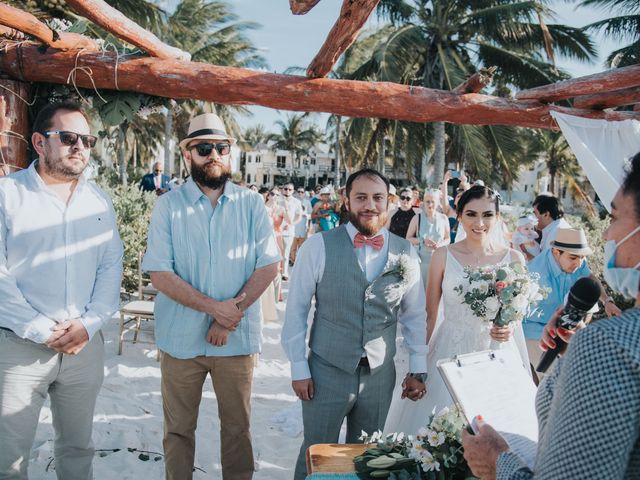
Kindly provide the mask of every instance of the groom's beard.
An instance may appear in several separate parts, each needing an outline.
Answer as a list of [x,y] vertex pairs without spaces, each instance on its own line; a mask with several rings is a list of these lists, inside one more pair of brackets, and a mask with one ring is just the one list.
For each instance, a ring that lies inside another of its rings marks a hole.
[[386,211],[382,212],[376,212],[367,210],[359,212],[360,214],[367,213],[377,213],[377,220],[364,222],[360,220],[359,214],[349,210],[349,221],[354,225],[356,229],[366,237],[371,237],[377,234],[385,225],[387,221],[388,215]]

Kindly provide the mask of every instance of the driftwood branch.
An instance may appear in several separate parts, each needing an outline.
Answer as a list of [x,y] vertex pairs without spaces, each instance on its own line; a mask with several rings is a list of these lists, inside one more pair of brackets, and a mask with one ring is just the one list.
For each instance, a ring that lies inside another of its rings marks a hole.
[[95,52],[99,50],[97,43],[89,38],[79,34],[68,32],[58,32],[52,29],[31,14],[6,4],[0,2],[0,24],[4,27],[2,33],[16,37],[15,30],[32,36],[50,47],[62,50],[73,49],[84,49]]
[[291,12],[295,15],[302,15],[307,13],[321,0],[289,0]]
[[486,68],[482,68],[477,72],[472,75],[463,83],[452,90],[453,93],[461,94],[474,93],[479,93],[480,91],[491,83],[494,75],[497,70],[497,67],[493,66]]
[[640,86],[640,64],[616,69],[609,70],[605,72],[564,81],[552,84],[521,91],[516,94],[516,99],[523,100],[536,100],[544,102],[551,102],[570,98],[578,96],[597,94],[603,92],[616,90]]
[[458,95],[450,92],[390,83],[307,78],[192,62],[184,62],[145,57],[116,60],[115,54],[78,54],[74,52],[42,52],[34,45],[23,44],[6,48],[4,54],[0,56],[0,70],[15,78],[38,82],[66,83],[70,71],[77,66],[76,84],[81,87],[104,89],[115,89],[116,64],[119,89],[178,99],[197,99],[223,104],[259,105],[281,110],[334,113],[342,116],[382,118],[420,122],[443,121],[462,124],[493,125],[497,124],[539,128],[557,128],[549,112],[556,111],[583,117],[612,120],[637,119],[640,115],[630,112],[603,112],[550,106],[533,101],[524,102],[478,94]]
[[30,84],[0,78],[0,176],[27,167],[29,163],[28,152],[28,135],[29,131],[28,106],[26,102],[30,101],[32,88]]
[[332,28],[320,50],[310,64],[307,70],[307,76],[310,78],[318,78],[326,76],[331,70],[340,57],[356,39],[361,29],[380,0],[343,0],[340,16]]
[[576,108],[602,109],[635,104],[640,102],[640,86],[627,89],[617,90],[598,94],[575,97],[573,101],[573,106]]
[[102,0],[67,0],[66,3],[77,12],[119,38],[146,51],[151,56],[165,59],[190,60],[190,54],[179,49],[165,44],[152,33],[146,30],[128,18],[119,11],[112,7]]

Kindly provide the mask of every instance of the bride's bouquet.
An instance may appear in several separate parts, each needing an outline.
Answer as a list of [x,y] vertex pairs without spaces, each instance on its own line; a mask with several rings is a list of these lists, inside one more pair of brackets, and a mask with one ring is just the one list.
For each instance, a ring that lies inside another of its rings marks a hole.
[[538,283],[539,274],[528,272],[524,264],[517,263],[492,265],[477,267],[464,267],[463,283],[453,289],[461,296],[464,304],[468,305],[475,316],[484,321],[491,322],[496,326],[503,327],[522,320],[532,306],[547,296],[549,289],[540,287]]
[[463,456],[463,449],[461,443],[461,432],[466,426],[464,416],[455,406],[431,415],[427,426],[420,429],[415,437],[407,436],[403,433],[388,434],[383,440],[381,431],[373,433],[371,437],[363,431],[361,438],[364,442],[377,444],[354,459],[357,474],[359,478],[366,480],[381,478],[393,480],[466,480],[474,478]]

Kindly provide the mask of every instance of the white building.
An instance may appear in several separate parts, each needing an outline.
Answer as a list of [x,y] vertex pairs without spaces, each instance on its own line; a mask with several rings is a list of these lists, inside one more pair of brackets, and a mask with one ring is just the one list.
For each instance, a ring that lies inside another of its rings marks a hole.
[[314,186],[318,184],[335,184],[336,175],[335,168],[335,155],[328,144],[317,144],[310,148],[308,154],[296,159],[291,151],[283,150],[274,150],[270,144],[259,143],[252,150],[241,152],[240,167],[244,174],[244,181],[248,184],[271,187],[291,181],[297,186]]

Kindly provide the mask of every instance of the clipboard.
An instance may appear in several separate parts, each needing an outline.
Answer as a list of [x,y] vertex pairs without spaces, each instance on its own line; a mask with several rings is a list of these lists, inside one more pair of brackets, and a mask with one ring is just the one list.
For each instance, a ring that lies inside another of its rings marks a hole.
[[535,407],[535,400],[537,389],[532,379],[524,366],[518,353],[511,349],[490,350],[456,356],[450,359],[443,359],[437,362],[437,368],[454,401],[463,413],[471,426],[475,417],[479,415],[503,436],[512,450],[520,456],[530,468],[534,468],[538,437],[538,424]]

